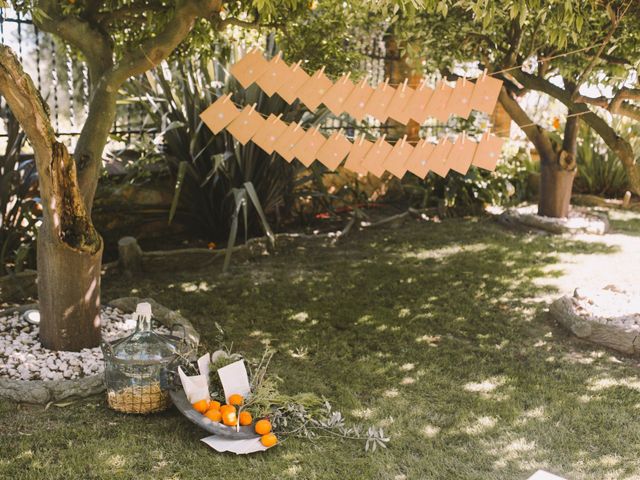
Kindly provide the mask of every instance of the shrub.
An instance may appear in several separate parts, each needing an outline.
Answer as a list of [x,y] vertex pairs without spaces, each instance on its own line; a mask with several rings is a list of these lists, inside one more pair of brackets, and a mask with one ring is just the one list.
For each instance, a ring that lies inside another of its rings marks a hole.
[[34,248],[37,224],[39,217],[39,201],[37,193],[37,172],[33,159],[23,160],[21,154],[27,137],[20,129],[18,123],[7,109],[3,113],[7,132],[5,153],[0,158],[0,274],[6,274],[12,271],[17,272],[26,267],[35,267],[35,252]]

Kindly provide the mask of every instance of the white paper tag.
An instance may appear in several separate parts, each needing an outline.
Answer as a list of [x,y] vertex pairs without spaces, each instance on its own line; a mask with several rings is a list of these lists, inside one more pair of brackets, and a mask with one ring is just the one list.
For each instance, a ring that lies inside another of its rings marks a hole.
[[225,393],[225,400],[228,401],[229,396],[235,394],[241,394],[246,400],[251,392],[247,371],[243,359],[221,368],[217,370]]
[[213,435],[200,440],[219,452],[232,452],[238,454],[246,454],[268,450],[260,441],[260,438],[250,439],[234,440]]
[[199,368],[200,374],[204,376],[208,379],[209,377],[210,358],[210,354],[207,353],[200,357],[197,361],[197,363]]
[[183,371],[181,367],[178,367],[178,371],[185,394],[191,404],[203,399],[209,401],[210,397],[208,385],[208,376],[201,375],[187,376]]

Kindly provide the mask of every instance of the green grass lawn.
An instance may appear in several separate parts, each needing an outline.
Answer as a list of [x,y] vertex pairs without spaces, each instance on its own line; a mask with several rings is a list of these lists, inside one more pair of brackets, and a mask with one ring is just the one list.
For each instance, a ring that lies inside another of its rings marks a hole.
[[[242,457],[214,452],[198,440],[206,435],[174,410],[148,417],[127,416],[107,410],[103,396],[82,400],[68,406],[44,408],[0,401],[0,478],[74,479],[121,478],[186,479],[525,479],[540,467],[571,479],[640,478],[640,386],[636,362],[572,338],[545,318],[543,298],[563,294],[537,280],[563,275],[555,265],[561,255],[615,255],[618,249],[608,243],[512,233],[485,219],[457,219],[436,223],[407,222],[401,229],[381,228],[352,234],[336,246],[319,238],[273,256],[236,266],[232,276],[222,277],[219,272],[171,273],[133,281],[105,280],[104,299],[127,295],[150,296],[190,318],[202,334],[206,348],[216,349],[214,320],[224,328],[227,342],[250,357],[258,357],[268,343],[277,350],[270,369],[284,379],[289,392],[309,391],[325,396],[352,421],[383,426],[391,440],[387,450],[366,453],[361,442],[292,439],[264,454]],[[639,215],[624,220],[624,234],[637,235]]]

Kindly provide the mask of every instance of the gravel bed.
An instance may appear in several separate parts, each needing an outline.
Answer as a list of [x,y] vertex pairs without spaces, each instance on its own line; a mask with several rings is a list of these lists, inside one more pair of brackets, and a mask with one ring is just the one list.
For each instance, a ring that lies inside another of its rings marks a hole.
[[[0,378],[7,378],[15,380],[51,380],[76,379],[101,374],[104,370],[103,354],[100,348],[84,349],[80,352],[54,351],[43,348],[38,339],[39,327],[31,324],[22,319],[19,312],[8,316],[0,316]],[[126,336],[135,330],[136,323],[131,314],[126,314],[116,308],[104,307],[101,314],[102,322],[102,335],[105,340],[110,341]],[[154,328],[157,333],[169,334],[169,330],[164,326],[155,324]]]

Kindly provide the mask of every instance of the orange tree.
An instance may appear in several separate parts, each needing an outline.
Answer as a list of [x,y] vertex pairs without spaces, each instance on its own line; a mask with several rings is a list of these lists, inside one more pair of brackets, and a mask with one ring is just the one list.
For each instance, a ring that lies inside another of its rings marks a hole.
[[[395,33],[416,65],[450,74],[454,66],[477,61],[479,66],[498,73],[504,84],[499,101],[535,147],[541,157],[541,176],[539,214],[561,218],[567,214],[576,170],[576,154],[579,125],[582,121],[595,132],[623,162],[632,191],[640,196],[640,178],[628,133],[615,130],[607,115],[624,116],[634,121],[640,120],[640,90],[632,74],[640,59],[640,2],[629,0],[388,0],[374,4],[396,16]],[[519,97],[529,91],[535,91],[560,101],[567,109],[562,138],[558,143],[550,131],[535,123],[519,102]],[[585,94],[588,86],[600,86],[608,95],[590,97]]]
[[[100,338],[100,275],[103,244],[91,221],[91,211],[102,164],[102,157],[116,113],[116,103],[120,88],[127,79],[153,68],[180,47],[209,45],[217,32],[230,25],[252,28],[262,25],[281,24],[309,10],[306,0],[253,0],[226,2],[222,0],[70,0],[66,2],[55,0],[15,0],[13,8],[30,14],[37,28],[52,34],[79,53],[79,58],[88,65],[90,81],[89,111],[73,153],[68,152],[66,146],[55,138],[45,103],[9,47],[0,45],[0,92],[27,135],[35,154],[43,212],[43,222],[38,234],[38,292],[41,317],[40,336],[44,347],[59,350],[77,350],[98,345]],[[7,6],[7,2],[0,1],[0,6]]]

